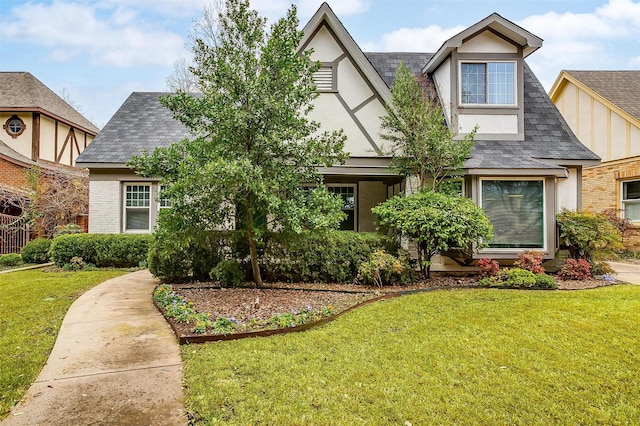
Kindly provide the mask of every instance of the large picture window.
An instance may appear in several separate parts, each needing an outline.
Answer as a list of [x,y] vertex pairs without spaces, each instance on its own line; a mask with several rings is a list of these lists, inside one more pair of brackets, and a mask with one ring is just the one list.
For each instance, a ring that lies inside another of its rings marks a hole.
[[635,222],[640,221],[640,179],[635,181],[630,181],[622,182],[622,210],[625,218]]
[[151,184],[126,184],[125,186],[124,231],[150,231],[150,212]]
[[544,180],[500,180],[482,179],[481,184],[481,205],[494,228],[494,238],[489,244],[489,248],[544,249]]
[[340,224],[340,230],[356,230],[355,202],[355,186],[351,185],[346,186],[326,186],[329,192],[339,195],[343,201],[342,210],[347,216]]
[[461,104],[467,104],[511,105],[516,105],[516,66],[515,62],[471,62],[467,63],[461,63]]

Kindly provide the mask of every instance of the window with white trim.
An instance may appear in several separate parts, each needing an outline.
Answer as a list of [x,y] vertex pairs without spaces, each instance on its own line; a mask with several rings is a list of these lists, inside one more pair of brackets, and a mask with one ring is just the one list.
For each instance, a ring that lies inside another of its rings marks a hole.
[[545,218],[544,179],[517,180],[481,179],[481,206],[492,224],[494,237],[489,244],[489,248],[506,249],[545,249]]
[[342,210],[347,216],[340,224],[340,230],[356,230],[356,218],[355,214],[356,198],[356,190],[355,185],[327,185],[328,191],[341,197],[342,201]]
[[169,198],[163,195],[164,191],[169,187],[166,185],[161,185],[160,188],[158,199],[158,207],[161,209],[165,208],[169,208],[171,207],[171,203]]
[[316,90],[320,92],[326,92],[335,90],[334,77],[334,66],[329,64],[323,64],[313,75],[313,81],[316,86]]
[[504,62],[462,62],[460,66],[460,100],[461,104],[481,105],[516,105],[516,62],[512,61],[506,61]]
[[624,218],[634,222],[640,222],[640,180],[636,180],[634,181],[626,181],[622,182],[622,207]]
[[124,232],[150,231],[150,218],[151,184],[141,183],[133,183],[124,185]]

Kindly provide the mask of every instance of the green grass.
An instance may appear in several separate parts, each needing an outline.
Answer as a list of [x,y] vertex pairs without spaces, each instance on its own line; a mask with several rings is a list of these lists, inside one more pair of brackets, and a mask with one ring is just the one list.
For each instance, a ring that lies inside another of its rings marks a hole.
[[106,270],[75,272],[47,272],[39,269],[0,274],[0,418],[5,417],[11,407],[19,400],[33,382],[44,365],[52,349],[64,316],[75,299],[86,290],[106,280],[125,273],[121,270]]
[[185,363],[186,401],[189,410],[201,424],[346,424],[488,424],[497,425],[640,424],[640,286],[626,285],[585,291],[553,292],[479,289],[429,292],[377,303],[352,312],[325,326],[303,333],[182,347],[182,355]]

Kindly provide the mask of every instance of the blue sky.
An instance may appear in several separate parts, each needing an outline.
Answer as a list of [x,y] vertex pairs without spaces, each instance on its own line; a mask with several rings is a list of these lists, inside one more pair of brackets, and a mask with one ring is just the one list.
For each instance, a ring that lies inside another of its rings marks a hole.
[[[172,71],[174,62],[182,58],[189,59],[188,36],[205,3],[201,0],[2,0],[0,19],[0,71],[28,71],[57,93],[65,91],[86,117],[101,128],[132,91],[162,91],[166,89],[166,78]],[[476,0],[339,0],[328,2],[363,51],[412,51],[433,52],[448,38],[492,13],[496,12],[542,38],[545,44],[526,60],[548,91],[561,69],[640,69],[640,0],[498,0],[494,1]],[[271,19],[282,16],[293,1],[298,7],[299,17],[303,26],[321,4],[321,0],[252,0],[252,6]]]

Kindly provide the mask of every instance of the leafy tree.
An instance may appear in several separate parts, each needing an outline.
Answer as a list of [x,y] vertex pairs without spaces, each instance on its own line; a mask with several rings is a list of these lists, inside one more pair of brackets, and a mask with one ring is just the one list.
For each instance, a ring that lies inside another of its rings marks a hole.
[[438,190],[443,180],[459,171],[470,154],[476,132],[475,128],[461,139],[455,139],[456,136],[445,123],[443,111],[437,101],[425,96],[426,82],[423,78],[416,78],[404,64],[400,63],[392,88],[392,102],[385,107],[387,114],[382,117],[382,129],[387,132],[381,133],[382,138],[392,142],[392,153],[391,168],[404,177],[418,176],[419,192],[427,189]]
[[430,191],[424,191],[413,194],[396,196],[373,208],[372,212],[378,217],[380,224],[403,236],[406,236],[418,244],[418,258],[423,275],[429,278],[432,257],[439,252],[445,251],[452,247],[458,247],[472,251],[486,246],[488,241],[492,240],[492,226],[481,208],[475,205],[471,199],[457,195],[451,195]]
[[[132,158],[128,164],[142,176],[160,176],[163,183],[170,184],[163,195],[169,198],[172,208],[163,210],[159,220],[159,228],[179,230],[211,230],[234,221],[248,242],[254,281],[261,286],[262,281],[258,260],[258,251],[266,226],[266,219],[275,221],[283,228],[298,231],[306,227],[323,226],[338,226],[340,201],[323,187],[317,168],[346,160],[343,132],[319,132],[319,124],[306,117],[317,94],[312,76],[320,64],[310,61],[310,51],[299,53],[297,49],[303,34],[299,29],[294,6],[266,32],[266,20],[250,9],[248,0],[227,0],[219,19],[215,45],[196,38],[193,49],[195,65],[190,69],[197,79],[201,96],[195,97],[183,92],[162,98],[163,103],[190,131],[194,138]],[[318,186],[304,204],[299,202],[303,195],[302,183]],[[325,214],[334,220],[317,219]]]

